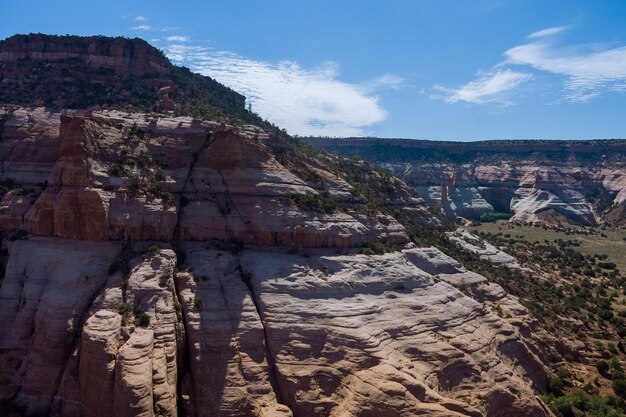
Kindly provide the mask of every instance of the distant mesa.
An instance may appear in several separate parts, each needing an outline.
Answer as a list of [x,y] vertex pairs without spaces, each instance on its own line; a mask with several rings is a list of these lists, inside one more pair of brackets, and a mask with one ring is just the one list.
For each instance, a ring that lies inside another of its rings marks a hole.
[[508,140],[465,142],[453,142],[401,139],[359,138],[326,138],[310,137],[303,139],[309,144],[354,157],[358,157],[386,168],[417,190],[428,205],[439,208],[448,219],[479,219],[483,216],[510,217],[511,221],[553,226],[564,222],[590,226],[601,224],[626,226],[626,219],[623,214],[626,203],[626,139],[584,141],[568,140]]

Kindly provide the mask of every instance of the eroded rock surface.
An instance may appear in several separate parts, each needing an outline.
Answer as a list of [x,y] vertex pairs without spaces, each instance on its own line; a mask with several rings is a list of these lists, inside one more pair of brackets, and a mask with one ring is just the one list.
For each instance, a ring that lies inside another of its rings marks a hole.
[[408,184],[415,187],[428,205],[439,207],[451,219],[458,217],[477,219],[483,214],[497,212],[512,213],[512,221],[553,225],[567,222],[585,225],[606,223],[623,226],[626,219],[622,216],[626,193],[626,140],[595,141],[509,141],[460,143],[412,140],[347,138],[341,139],[307,138],[308,143],[350,155],[357,155],[387,168]]
[[267,349],[264,329],[251,294],[243,278],[244,273],[239,258],[227,252],[205,249],[199,245],[188,245],[185,252],[190,271],[177,274],[177,283],[186,323],[189,367],[185,376],[189,391],[185,390],[183,396],[189,397],[190,407],[199,415],[237,416],[242,415],[269,416],[291,416],[289,409],[276,401],[280,399],[280,393],[275,391],[276,383],[272,365],[273,359]]
[[[411,260],[410,250],[405,253],[371,256],[316,255],[306,258],[250,251],[242,253],[242,265],[249,274],[269,341],[269,351],[275,358],[278,386],[285,402],[298,415],[481,415],[487,402],[495,401],[505,392],[517,391],[519,386],[533,386],[540,389],[548,382],[544,377],[537,378],[543,366],[531,341],[525,339],[516,328],[444,282],[417,268]],[[530,389],[511,396],[508,404],[499,408],[499,415],[547,415]],[[518,312],[525,309],[512,300]]]
[[[19,198],[10,192],[3,198],[0,225],[5,231],[22,228],[33,234],[74,239],[105,240],[153,240],[168,241],[174,238],[201,241],[214,239],[233,240],[255,245],[311,247],[357,247],[374,238],[402,244],[409,240],[399,224],[389,217],[382,225],[377,218],[337,210],[331,213],[302,206],[296,196],[311,195],[310,201],[316,202],[322,190],[300,178],[277,161],[269,147],[259,142],[260,133],[237,133],[233,128],[186,118],[149,118],[143,115],[115,112],[67,112],[60,116],[58,131],[28,129],[26,121],[52,117],[47,111],[38,109],[26,112],[25,118],[13,116],[7,122],[24,130],[18,142],[45,140],[56,142],[58,158],[54,164],[47,164],[47,175],[22,182],[7,172],[6,176],[27,189],[29,198]],[[327,186],[325,191],[340,201],[349,197],[350,186],[328,171],[310,167]]]
[[[184,117],[167,117],[107,110],[53,112],[40,109],[16,109],[6,118],[3,136],[3,194],[0,206],[0,228],[6,253],[0,253],[0,266],[6,270],[0,291],[0,398],[24,407],[28,415],[87,416],[325,416],[549,416],[537,395],[546,389],[548,348],[534,336],[527,311],[504,290],[435,249],[409,245],[408,231],[392,217],[367,208],[339,168],[332,169],[303,155],[296,163],[285,156],[286,143],[255,126],[236,127]],[[421,216],[424,224],[438,224],[411,188],[372,169],[366,176],[371,185],[396,187],[392,203],[408,216]],[[363,244],[374,242],[394,248],[393,254],[361,255]],[[39,146],[50,148],[50,154],[38,152]]]
[[15,398],[16,403],[26,407],[29,414],[46,414],[60,382],[67,359],[82,328],[84,317],[91,303],[107,279],[107,268],[115,256],[119,245],[114,242],[97,243],[35,237],[28,240],[16,241],[9,245],[9,257],[5,275],[0,291],[0,367],[2,374],[0,388],[3,398]]

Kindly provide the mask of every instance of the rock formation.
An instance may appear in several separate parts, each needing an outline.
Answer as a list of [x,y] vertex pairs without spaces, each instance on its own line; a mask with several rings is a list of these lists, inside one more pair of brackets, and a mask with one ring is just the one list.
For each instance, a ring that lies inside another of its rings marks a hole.
[[610,224],[626,226],[626,218],[622,215],[626,201],[626,140],[592,141],[520,141],[466,142],[443,142],[391,139],[387,140],[350,138],[338,139],[306,138],[307,143],[350,155],[356,155],[387,168],[418,191],[428,205],[440,207],[449,218],[461,217],[476,219],[482,214],[495,212],[512,213],[512,221],[542,224],[565,222],[585,225]]
[[245,119],[245,97],[207,77],[192,73],[187,69],[173,66],[162,52],[141,39],[115,38],[99,36],[80,37],[33,34],[29,35],[15,35],[0,42],[0,103],[40,106],[51,106],[57,108],[85,108],[91,106],[109,106],[138,108],[151,111],[155,109],[200,114],[218,109]]
[[[231,126],[206,120],[110,110],[60,111],[38,108],[14,108],[1,114],[4,120],[0,143],[2,191],[0,218],[2,246],[8,249],[0,289],[0,398],[24,409],[27,415],[86,416],[418,416],[550,416],[537,394],[546,391],[551,350],[532,331],[533,319],[517,299],[434,248],[418,248],[409,240],[408,231],[390,215],[370,212],[343,170],[329,168],[259,126]],[[425,224],[438,224],[409,186],[357,165],[374,190],[378,181],[391,181],[390,201]],[[397,249],[387,254],[362,254],[363,246],[372,242]],[[496,307],[508,314],[495,314]]]

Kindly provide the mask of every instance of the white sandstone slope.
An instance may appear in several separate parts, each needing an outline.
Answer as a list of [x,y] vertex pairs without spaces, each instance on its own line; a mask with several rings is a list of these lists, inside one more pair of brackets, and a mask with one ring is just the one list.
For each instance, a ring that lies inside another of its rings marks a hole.
[[[241,261],[244,273],[248,274],[266,331],[270,353],[275,359],[278,388],[285,402],[298,415],[364,416],[369,415],[506,415],[535,416],[546,415],[546,411],[533,394],[532,387],[542,389],[547,381],[537,348],[531,340],[527,340],[516,326],[497,316],[484,306],[443,281],[419,269],[410,259],[428,257],[420,248],[399,253],[375,256],[347,256],[319,252],[305,258],[289,254],[267,256],[263,251],[243,251]],[[518,318],[527,314],[514,298],[497,299]]]

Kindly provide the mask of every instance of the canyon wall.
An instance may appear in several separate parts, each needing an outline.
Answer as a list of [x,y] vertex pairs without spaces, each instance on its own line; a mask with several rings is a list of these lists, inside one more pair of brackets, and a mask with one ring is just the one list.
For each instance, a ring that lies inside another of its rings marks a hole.
[[[537,395],[548,388],[548,363],[557,355],[540,339],[537,324],[516,298],[433,247],[418,247],[408,239],[408,231],[390,216],[366,212],[352,184],[303,152],[295,160],[284,156],[288,145],[255,125],[232,126],[185,117],[168,117],[108,110],[56,111],[41,108],[14,108],[0,111],[0,229],[2,238],[0,302],[0,399],[31,415],[82,416],[471,416],[551,416]],[[389,198],[406,213],[436,222],[414,191],[397,180]],[[369,242],[393,245],[397,250],[384,254],[366,254],[362,247]],[[373,170],[366,175],[370,180],[380,174]]]
[[498,212],[511,214],[514,221],[544,224],[574,223],[584,225],[608,224],[626,226],[624,211],[626,204],[626,140],[574,141],[518,141],[442,142],[415,140],[363,138],[305,138],[305,142],[333,151],[359,157],[384,167],[416,189],[428,205],[438,207],[452,220],[458,216],[477,220],[482,214]]

